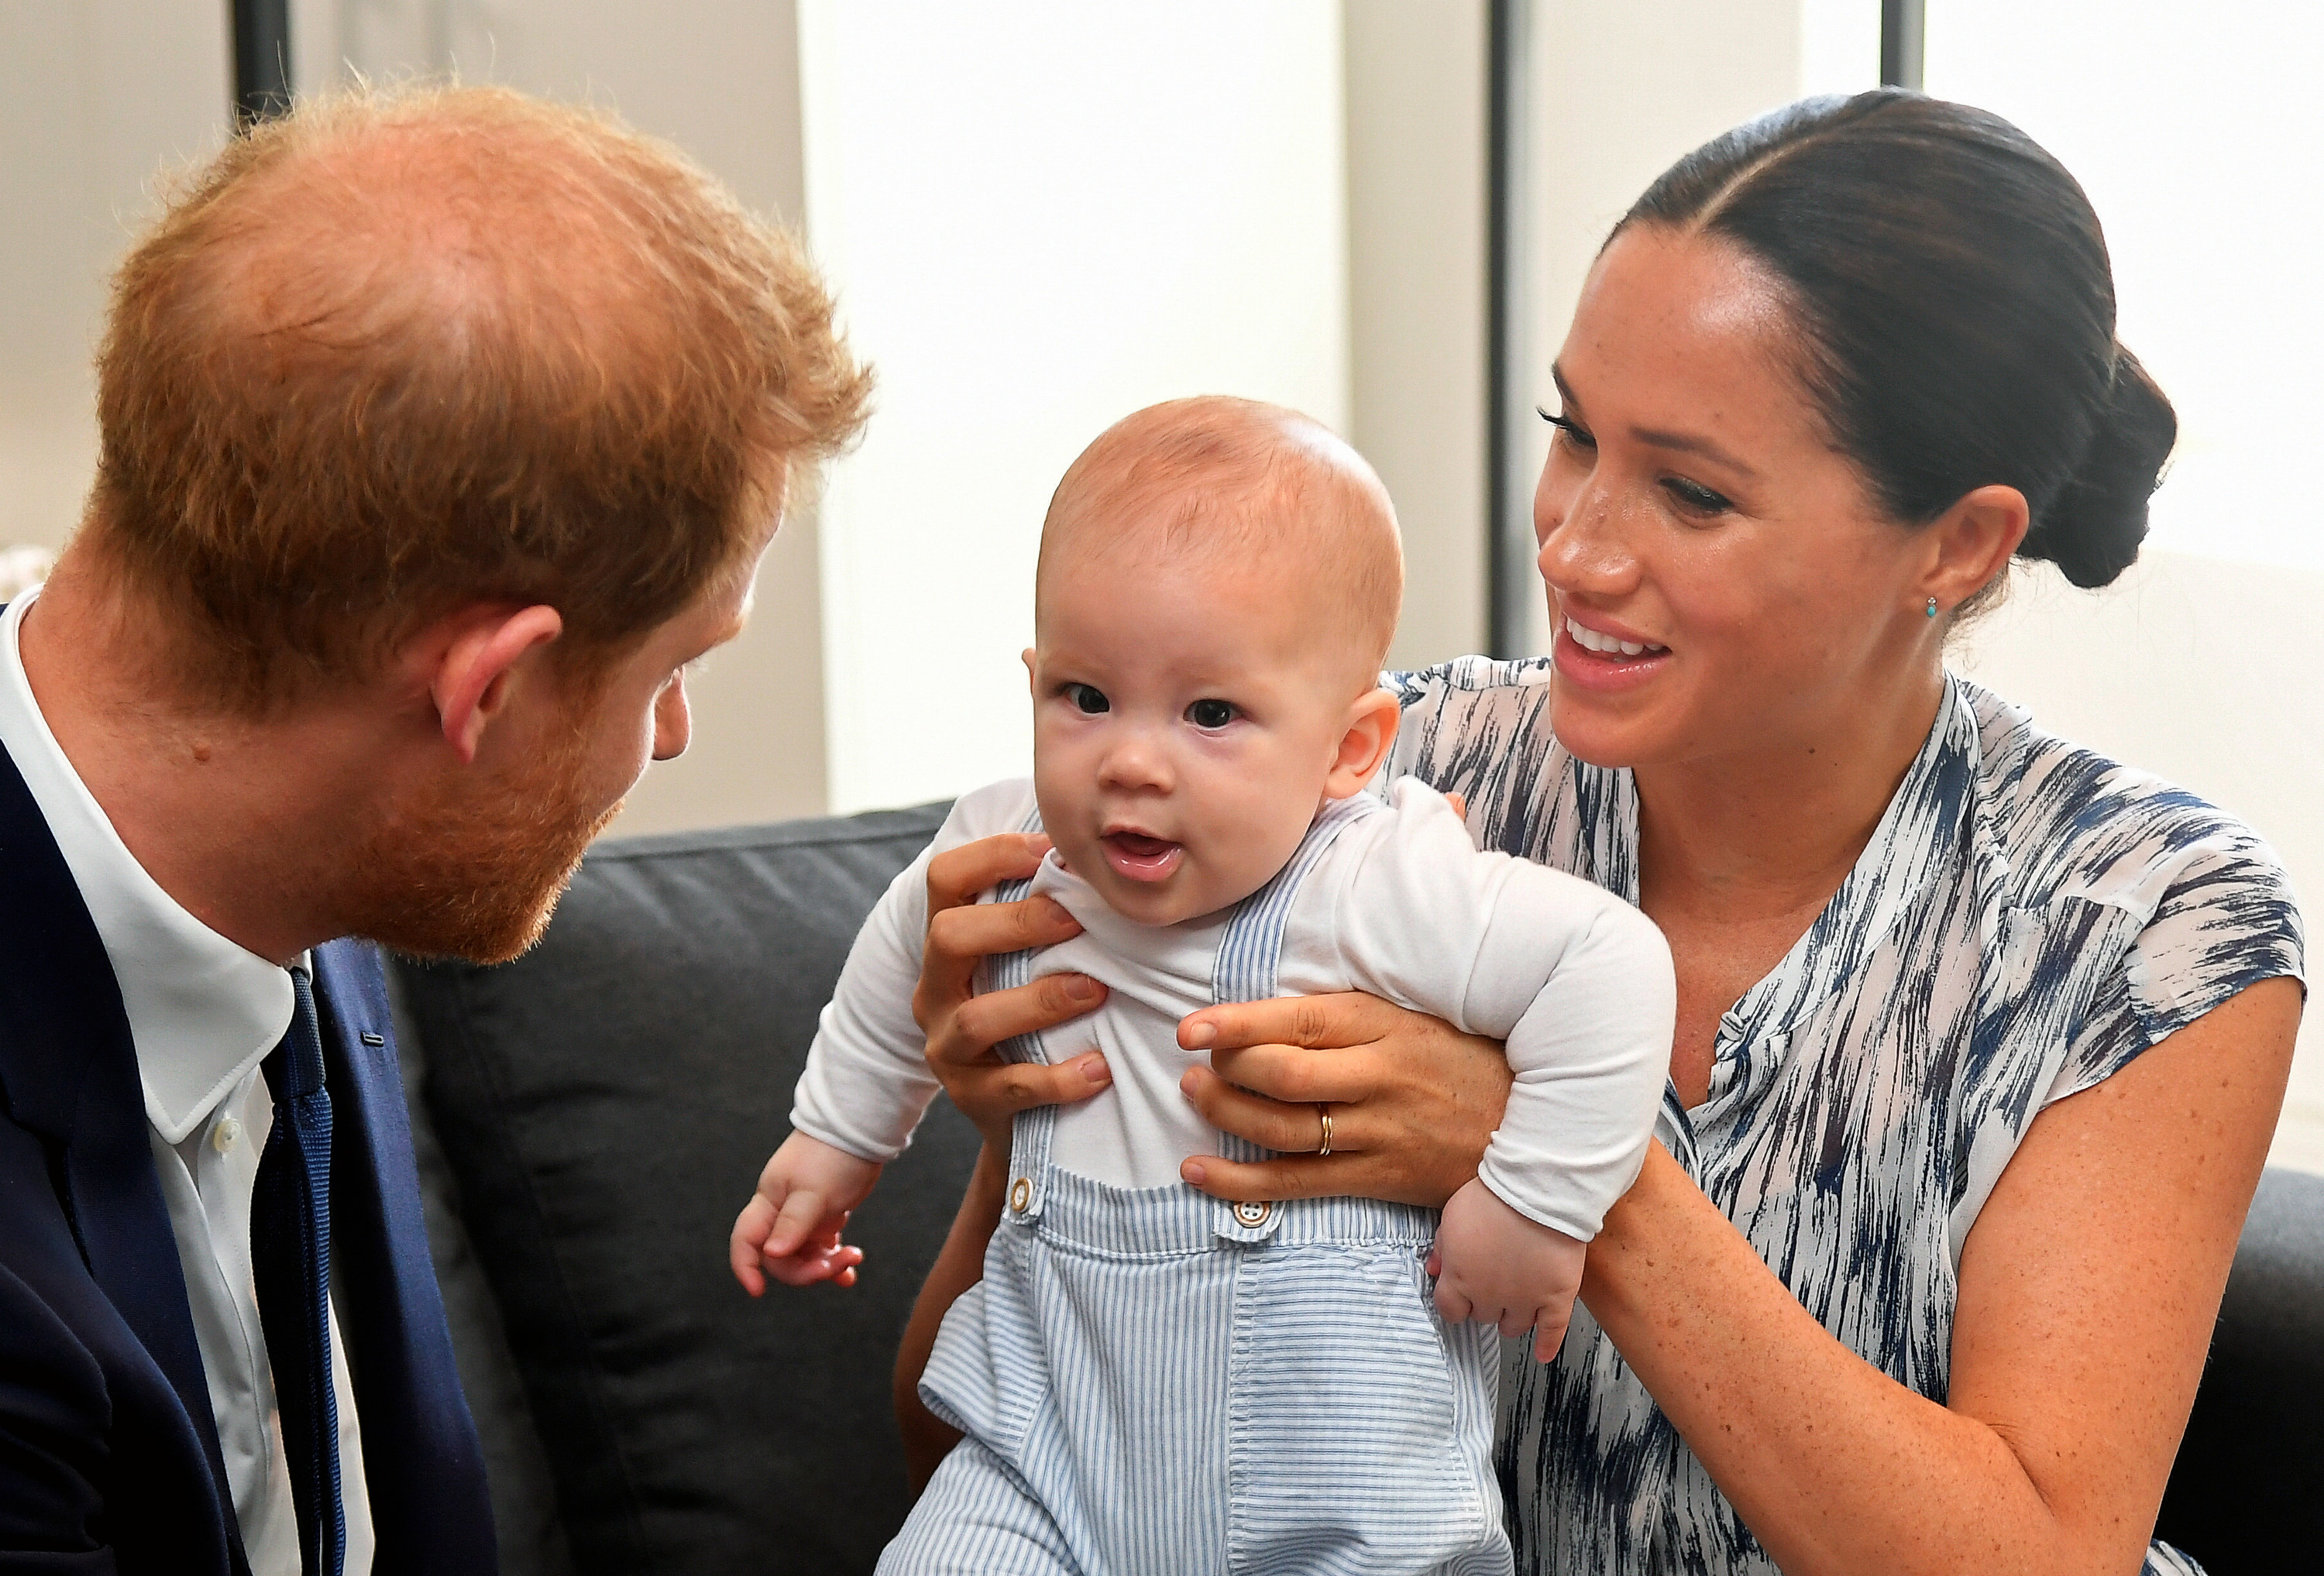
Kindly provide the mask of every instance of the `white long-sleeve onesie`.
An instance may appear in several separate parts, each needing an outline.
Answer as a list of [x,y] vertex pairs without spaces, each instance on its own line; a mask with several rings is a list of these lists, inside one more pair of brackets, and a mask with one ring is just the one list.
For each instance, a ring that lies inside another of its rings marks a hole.
[[[1351,821],[1297,889],[1286,921],[1277,981],[1286,995],[1359,990],[1505,1042],[1517,1083],[1479,1172],[1487,1185],[1525,1216],[1586,1240],[1637,1174],[1666,1080],[1676,995],[1668,950],[1657,928],[1631,906],[1589,882],[1501,853],[1478,851],[1448,800],[1416,779],[1404,779],[1387,794],[1387,810]],[[1033,973],[1086,972],[1110,988],[1097,1012],[1041,1036],[1043,1057],[1057,1063],[1094,1046],[1105,1055],[1114,1083],[1091,1101],[1059,1108],[1050,1154],[1053,1165],[1120,1188],[1176,1184],[1185,1156],[1216,1152],[1218,1138],[1178,1089],[1185,1067],[1206,1056],[1176,1045],[1179,1019],[1212,1003],[1213,969],[1228,912],[1166,927],[1140,925],[1118,915],[1052,853],[1032,889],[1065,904],[1084,934],[1040,954]],[[929,848],[894,880],[857,937],[798,1083],[792,1121],[798,1129],[861,1157],[885,1162],[899,1153],[936,1092],[910,1005],[923,955],[928,861],[936,853],[983,836],[1022,829],[1034,805],[1032,784],[1020,779],[980,789],[961,798]]]

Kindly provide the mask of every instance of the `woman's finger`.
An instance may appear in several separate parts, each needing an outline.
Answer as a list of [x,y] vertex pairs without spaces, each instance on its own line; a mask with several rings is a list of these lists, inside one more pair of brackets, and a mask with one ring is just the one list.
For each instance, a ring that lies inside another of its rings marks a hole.
[[1010,903],[956,907],[933,913],[925,935],[921,973],[913,993],[912,1008],[915,1019],[925,1031],[935,1031],[940,1019],[974,994],[976,964],[987,954],[1053,945],[1079,934],[1081,927],[1067,910],[1049,898]]
[[[1384,1147],[1367,1152],[1339,1152],[1335,1133],[1335,1152],[1328,1157],[1309,1154],[1280,1155],[1256,1162],[1235,1162],[1214,1156],[1193,1157],[1182,1164],[1181,1177],[1200,1191],[1227,1202],[1264,1201],[1346,1195],[1439,1208],[1467,1176],[1450,1178],[1449,1171],[1459,1167],[1415,1166],[1395,1147]],[[1481,1144],[1465,1158],[1467,1175],[1472,1176]]]
[[1279,1156],[1254,1162],[1233,1162],[1216,1156],[1192,1157],[1181,1165],[1182,1178],[1204,1193],[1229,1202],[1271,1201],[1333,1196],[1385,1197],[1375,1186],[1382,1178],[1381,1170],[1370,1157],[1335,1152],[1332,1157]]
[[1003,1063],[995,1058],[970,1064],[947,1063],[931,1055],[931,1064],[953,1104],[976,1127],[988,1144],[1006,1153],[1014,1118],[1022,1111],[1041,1105],[1070,1103],[1089,1098],[1110,1085],[1111,1074],[1102,1055],[1092,1052],[1056,1065]]
[[1001,1064],[963,1074],[954,1102],[973,1116],[979,1112],[1010,1115],[1039,1106],[1071,1103],[1089,1098],[1111,1084],[1111,1073],[1102,1055],[1091,1053],[1060,1064]]
[[959,906],[931,914],[926,945],[930,954],[954,960],[973,960],[989,954],[1057,944],[1081,933],[1081,926],[1063,905],[1046,896],[1012,902]]
[[1080,974],[1047,975],[1022,986],[973,996],[954,1007],[945,1018],[929,1024],[928,1058],[932,1064],[967,1065],[990,1059],[993,1047],[1014,1037],[1050,1028],[1090,1013],[1105,1000],[1106,991],[1100,982]]
[[1001,882],[1032,876],[1050,845],[1048,838],[1038,834],[1007,834],[981,838],[934,856],[928,868],[927,883],[930,914],[973,902],[980,894]]
[[1370,1043],[1389,1032],[1406,1016],[1400,1009],[1373,996],[1354,992],[1215,1005],[1188,1016],[1180,1026],[1179,1044],[1189,1050],[1240,1049],[1272,1044],[1307,1048],[1342,1048]]
[[921,977],[914,994],[914,1012],[922,1027],[971,992],[979,952],[941,948],[934,945],[936,920],[945,915],[964,910],[973,913],[979,895],[1002,881],[1031,875],[1048,845],[1046,838],[1013,834],[981,839],[934,856],[927,877],[930,933],[925,941]]
[[1287,1103],[1259,1095],[1229,1082],[1229,1075],[1197,1065],[1182,1075],[1181,1090],[1210,1125],[1234,1133],[1271,1150],[1292,1154],[1313,1153],[1322,1147],[1323,1124],[1318,1104],[1331,1104],[1332,1145],[1334,1155],[1361,1153],[1367,1147],[1369,1119],[1360,1105],[1337,1102],[1358,1098],[1350,1094],[1320,1096],[1313,1102]]
[[1240,1090],[1274,1102],[1309,1107],[1318,1103],[1339,1105],[1372,1100],[1381,1092],[1385,1079],[1380,1061],[1369,1046],[1320,1053],[1295,1046],[1266,1045],[1213,1053],[1206,1071]]

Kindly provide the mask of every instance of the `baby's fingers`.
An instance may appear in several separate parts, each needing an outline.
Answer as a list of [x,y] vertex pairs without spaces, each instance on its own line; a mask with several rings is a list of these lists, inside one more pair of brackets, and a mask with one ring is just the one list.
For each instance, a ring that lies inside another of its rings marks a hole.
[[770,1259],[785,1258],[796,1253],[806,1244],[825,1217],[825,1200],[820,1193],[807,1189],[795,1189],[786,1196],[765,1240],[762,1253]]
[[1534,1327],[1536,1334],[1534,1353],[1536,1362],[1548,1363],[1557,1356],[1570,1322],[1570,1303],[1545,1307],[1538,1312]]
[[762,1295],[766,1282],[760,1267],[764,1247],[775,1220],[775,1209],[761,1196],[754,1195],[741,1212],[730,1235],[730,1267],[745,1291],[754,1298]]
[[853,1286],[862,1258],[862,1250],[851,1245],[836,1245],[798,1253],[780,1259],[770,1258],[765,1263],[766,1271],[785,1286],[801,1287],[826,1281],[840,1286]]
[[1473,1316],[1475,1311],[1473,1304],[1466,1290],[1455,1276],[1439,1276],[1434,1294],[1434,1304],[1439,1313],[1449,1324],[1465,1322]]

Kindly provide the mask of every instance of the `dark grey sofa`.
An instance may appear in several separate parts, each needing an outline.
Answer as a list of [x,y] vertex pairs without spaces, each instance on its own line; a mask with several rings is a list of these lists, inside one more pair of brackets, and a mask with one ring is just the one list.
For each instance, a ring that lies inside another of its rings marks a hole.
[[[790,1090],[849,942],[881,890],[933,834],[945,806],[869,816],[610,843],[592,851],[540,946],[503,969],[400,964],[404,1053],[438,1259],[466,1380],[485,1442],[508,1576],[867,1571],[908,1506],[889,1396],[891,1358],[918,1283],[941,1241],[975,1153],[973,1129],[942,1103],[850,1230],[868,1255],[860,1286],[743,1296],[724,1266],[725,1234],[766,1156],[786,1130]],[[2247,1228],[2206,1382],[2163,1516],[2163,1534],[2207,1560],[2215,1576],[2303,1568],[2324,1544],[2324,1179],[2271,1172]]]
[[593,850],[540,946],[505,968],[400,965],[408,1080],[418,1084],[435,1247],[466,1379],[485,1440],[508,1576],[867,1571],[909,1505],[889,1396],[891,1360],[915,1289],[941,1241],[976,1153],[973,1129],[942,1104],[877,1189],[850,1235],[867,1253],[859,1285],[744,1295],[725,1267],[726,1234],[767,1156],[787,1131],[790,1096],[819,1012],[862,917],[941,823],[943,806],[844,819],[620,842]]

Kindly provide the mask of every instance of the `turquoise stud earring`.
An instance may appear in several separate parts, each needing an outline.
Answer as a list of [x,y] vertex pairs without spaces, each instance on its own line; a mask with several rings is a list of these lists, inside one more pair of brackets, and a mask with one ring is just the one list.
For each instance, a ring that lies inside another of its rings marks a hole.
[[1938,612],[1938,600],[1933,594],[1927,598],[1925,608],[1925,613],[1928,618],[1934,619]]

